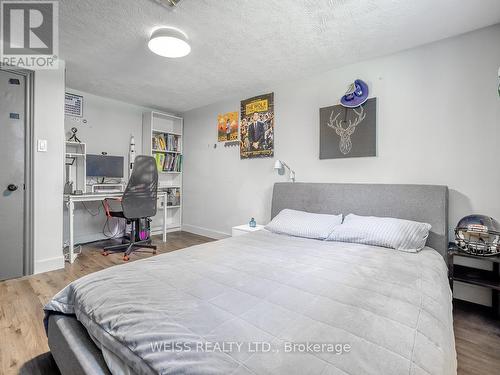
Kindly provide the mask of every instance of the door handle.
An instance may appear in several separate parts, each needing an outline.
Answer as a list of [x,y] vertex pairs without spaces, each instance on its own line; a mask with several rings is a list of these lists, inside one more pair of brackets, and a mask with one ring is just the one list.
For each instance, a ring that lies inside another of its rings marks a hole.
[[18,188],[18,186],[14,184],[9,184],[7,187],[8,190],[12,192],[17,190]]

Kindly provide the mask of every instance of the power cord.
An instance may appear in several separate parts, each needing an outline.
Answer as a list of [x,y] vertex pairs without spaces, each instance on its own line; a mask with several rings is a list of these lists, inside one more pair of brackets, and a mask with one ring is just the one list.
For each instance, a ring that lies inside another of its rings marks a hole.
[[[125,227],[120,226],[122,225],[117,225],[117,227],[114,233],[111,230],[110,225],[109,227],[110,221],[110,217],[106,217],[106,222],[105,222],[103,227],[102,232],[105,237],[109,239],[114,239],[120,236],[121,236],[121,234],[125,232]],[[117,223],[119,224],[120,222],[118,219]],[[106,233],[106,229],[107,231],[109,234]]]
[[101,212],[101,207],[99,206],[97,207],[97,211],[98,212],[94,213],[86,206],[85,202],[81,202],[86,211],[92,216],[94,217],[99,215]]

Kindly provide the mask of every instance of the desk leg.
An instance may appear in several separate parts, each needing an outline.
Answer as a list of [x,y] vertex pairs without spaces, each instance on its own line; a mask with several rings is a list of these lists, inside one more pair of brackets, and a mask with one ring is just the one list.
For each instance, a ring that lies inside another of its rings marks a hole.
[[164,208],[163,217],[163,242],[166,242],[167,240],[167,194],[164,194],[163,197],[163,210]]
[[74,202],[71,200],[69,200],[68,205],[69,227],[69,255],[68,253],[69,262],[72,263],[74,262]]

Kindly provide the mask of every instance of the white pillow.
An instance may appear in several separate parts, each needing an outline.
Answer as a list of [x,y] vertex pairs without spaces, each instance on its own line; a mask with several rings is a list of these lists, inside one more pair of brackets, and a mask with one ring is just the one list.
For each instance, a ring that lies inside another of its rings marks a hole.
[[366,216],[359,216],[350,214],[345,217],[343,224],[334,228],[326,240],[356,243],[392,248],[398,250],[409,252],[418,252],[424,247],[431,228],[431,224],[393,218]]
[[334,228],[342,223],[342,214],[338,215],[321,214],[311,213],[289,209],[284,209],[268,224],[264,228],[270,231],[276,233],[315,239],[323,239],[327,238]]

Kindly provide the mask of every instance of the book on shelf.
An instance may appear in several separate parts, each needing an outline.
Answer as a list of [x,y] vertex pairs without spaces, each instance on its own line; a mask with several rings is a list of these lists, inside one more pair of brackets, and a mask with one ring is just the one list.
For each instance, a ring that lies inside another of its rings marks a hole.
[[158,171],[162,171],[165,161],[165,156],[166,155],[157,153],[157,154],[154,155],[155,158]]
[[163,134],[157,134],[159,135],[155,135],[152,140],[152,148],[155,150],[160,150],[165,151],[166,149],[166,145],[165,138]]
[[178,145],[179,137],[175,135],[171,134],[166,134],[166,136],[167,150],[172,151],[178,151]]
[[153,136],[152,141],[152,146],[153,150],[164,151],[169,151],[176,152],[180,150],[179,146],[180,142],[179,136],[172,134],[167,133],[163,134],[157,134]]
[[182,155],[180,154],[167,154],[163,166],[163,171],[172,172],[181,172],[182,160]]
[[167,154],[157,153],[154,155],[157,165],[158,171],[163,172],[182,172],[182,158],[183,158],[181,154]]

